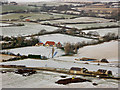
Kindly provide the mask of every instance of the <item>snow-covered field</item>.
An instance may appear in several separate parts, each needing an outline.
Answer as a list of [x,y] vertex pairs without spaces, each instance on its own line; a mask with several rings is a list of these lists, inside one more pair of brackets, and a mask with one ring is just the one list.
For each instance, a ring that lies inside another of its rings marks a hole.
[[[98,45],[88,46],[84,47],[79,49],[78,54],[77,54],[73,56],[65,56],[56,58],[54,59],[61,60],[67,62],[68,62],[72,61],[70,62],[84,63],[88,61],[77,61],[74,59],[84,58],[82,57],[90,58],[94,58],[98,60],[100,60],[104,58],[105,58],[110,62],[108,63],[100,63],[101,65],[110,66],[118,66],[118,61],[120,64],[118,56],[118,41],[113,41],[109,42],[106,42]],[[97,65],[99,63],[97,62],[88,62],[88,63]]]
[[59,20],[46,21],[44,22],[57,23],[66,23],[73,22],[71,23],[82,22],[101,22],[106,23],[104,22],[109,22],[110,20],[102,18],[88,17],[80,17],[78,18],[72,19],[68,19],[64,20],[66,19],[61,20],[63,19]]
[[106,42],[98,45],[88,46],[84,47],[79,49],[79,52],[77,56],[85,57],[85,56],[99,59],[105,58],[109,60],[118,60],[119,59],[118,56],[118,41],[112,41],[110,42]]
[[[111,70],[114,76],[118,76],[118,67],[113,67],[109,66],[109,64],[113,64],[118,61],[118,42],[116,41],[110,41],[112,42],[107,42],[102,44],[91,46],[87,46],[80,49],[79,49],[78,54],[77,54],[74,56],[67,57],[69,56],[56,57],[53,59],[51,58],[47,60],[42,60],[28,59],[17,61],[4,62],[0,63],[0,64],[7,65],[25,65],[28,67],[43,67],[62,68],[69,69],[72,67],[78,67],[82,68],[84,67],[88,69],[90,71],[97,71],[98,69],[102,69]],[[56,81],[62,78],[59,76],[61,75],[60,73],[56,73],[43,71],[40,71],[40,72],[34,75],[27,77],[22,77],[22,76],[11,73],[7,73],[2,75],[3,82],[2,83],[2,87],[11,88],[50,88],[102,88],[100,87],[109,88],[118,88],[118,82],[119,81],[110,79],[111,80],[104,79],[100,79],[89,77],[82,77],[84,78],[92,80],[92,82],[98,83],[97,87],[91,84],[93,83],[89,82],[77,83],[65,85],[61,85],[55,84]],[[38,47],[32,46],[34,47],[29,47],[13,49],[10,50],[11,52],[23,54],[27,55],[28,53],[48,55],[51,51],[51,48],[47,48],[42,46]],[[94,63],[84,64],[85,62],[84,63],[77,61],[73,60],[76,58],[80,58],[83,57],[87,57],[99,59],[106,58],[111,63],[98,65]],[[60,55],[65,52],[62,52],[60,49],[59,53]],[[67,75],[68,77],[72,77],[72,75]],[[83,76],[78,76],[81,77]],[[11,82],[8,82],[9,81]]]
[[[29,47],[25,47],[13,49],[5,50],[1,50],[3,51],[7,51],[11,52],[15,54],[19,54],[18,53],[22,55],[25,55],[32,54],[45,56],[49,58],[51,58],[52,54],[51,56],[52,51],[52,47],[36,46],[33,46]],[[55,50],[55,52],[57,52],[56,56],[54,57],[56,57],[60,56],[64,54],[64,51],[60,50],[61,49],[54,48]]]
[[118,25],[118,23],[114,22],[110,22],[106,23],[97,23],[85,24],[68,24],[65,26],[73,28],[74,27],[80,29],[87,28],[96,27],[105,26]]
[[40,41],[44,42],[45,43],[47,41],[53,41],[57,43],[57,42],[61,42],[62,44],[70,42],[68,43],[75,43],[83,41],[87,41],[85,42],[90,41],[93,39],[89,39],[80,37],[76,37],[68,35],[60,34],[50,34],[48,35],[39,36]]
[[0,23],[0,26],[8,26],[12,24],[3,23]]
[[30,23],[25,23],[24,22],[25,26],[13,27],[2,27],[2,33],[1,34],[5,36],[11,36],[24,35],[28,35],[35,34],[44,29],[47,31],[53,31],[57,29],[58,29],[58,28],[50,26],[40,25],[42,24]]
[[76,62],[71,62],[67,61],[69,62],[65,62],[57,60],[51,59],[46,60],[42,60],[28,59],[24,59],[26,60],[14,61],[0,63],[3,65],[26,65],[28,67],[48,67],[57,68],[61,68],[70,69],[72,67],[80,67],[81,68],[85,67],[86,68],[90,71],[97,71],[98,69],[102,69],[111,70],[112,71],[114,76],[118,76],[118,68],[116,67],[111,67],[105,66],[99,65],[101,66],[98,65],[88,64],[76,63],[78,62],[74,63]]
[[110,28],[106,29],[102,29],[90,30],[84,30],[82,31],[88,33],[90,31],[96,31],[101,35],[99,36],[103,36],[109,33],[116,33],[114,34],[118,35],[119,28]]
[[[2,80],[3,80],[2,84],[2,88],[102,88],[100,87],[109,88],[118,88],[118,81],[116,80],[108,80],[93,78],[89,77],[75,76],[77,77],[81,77],[87,79],[92,80],[92,82],[86,82],[78,83],[74,83],[66,85],[61,85],[54,83],[60,79],[63,79],[59,76],[64,75],[66,75],[68,79],[70,77],[72,76],[70,75],[69,75],[57,73],[43,71],[39,71],[38,73],[27,77],[23,77],[23,76],[12,73],[8,73],[2,74]],[[96,86],[92,85],[92,83],[97,83],[98,85]]]

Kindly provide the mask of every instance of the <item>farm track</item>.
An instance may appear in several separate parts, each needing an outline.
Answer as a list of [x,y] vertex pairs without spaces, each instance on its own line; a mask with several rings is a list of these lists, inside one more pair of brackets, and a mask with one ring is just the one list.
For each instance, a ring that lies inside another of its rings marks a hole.
[[[30,69],[32,69],[38,71],[42,71],[40,70],[44,71],[48,71],[53,72],[66,74],[71,75],[78,75],[90,77],[94,77],[98,78],[98,77],[95,76],[97,75],[85,74],[77,74],[69,73],[69,70],[68,69],[58,68],[42,67],[33,67],[35,68],[31,67],[22,67],[24,68],[16,67],[8,67],[7,68],[11,68],[22,69],[27,69],[25,68]],[[120,78],[118,77],[99,77],[99,78],[104,79],[111,79],[120,80]],[[2,68],[6,68],[6,67],[0,67]]]
[[[85,63],[78,62],[70,61],[66,61],[57,59],[53,59],[54,61],[65,62],[75,63],[82,64],[84,65]],[[103,65],[98,65],[100,66],[111,67],[117,67],[115,66]],[[98,66],[97,64],[87,64],[89,65],[93,65]]]

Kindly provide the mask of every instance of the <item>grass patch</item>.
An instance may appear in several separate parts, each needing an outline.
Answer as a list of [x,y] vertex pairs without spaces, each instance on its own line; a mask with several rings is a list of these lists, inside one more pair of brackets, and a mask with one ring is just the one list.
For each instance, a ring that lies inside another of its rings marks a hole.
[[35,7],[32,7],[24,5],[3,5],[2,8],[2,12],[14,11],[18,10],[22,10],[33,9]]

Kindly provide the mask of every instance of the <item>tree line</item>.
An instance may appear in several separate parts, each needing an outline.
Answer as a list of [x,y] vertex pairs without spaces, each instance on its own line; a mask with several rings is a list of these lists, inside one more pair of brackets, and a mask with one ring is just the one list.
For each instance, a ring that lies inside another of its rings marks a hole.
[[86,42],[84,41],[73,44],[69,43],[66,43],[64,46],[64,48],[61,48],[65,51],[65,55],[77,54],[78,49],[85,46],[92,45],[96,45],[104,42],[108,42],[112,40],[116,40],[119,39],[119,36],[114,33],[108,33],[102,37],[102,39],[97,40],[93,40]]
[[40,41],[36,38],[32,37],[30,39],[26,39],[26,38],[21,36],[19,37],[11,37],[5,36],[7,37],[0,36],[4,42],[5,41],[7,42],[3,43],[2,44],[2,49],[7,49],[21,47],[30,46],[34,46],[35,44],[39,42]]

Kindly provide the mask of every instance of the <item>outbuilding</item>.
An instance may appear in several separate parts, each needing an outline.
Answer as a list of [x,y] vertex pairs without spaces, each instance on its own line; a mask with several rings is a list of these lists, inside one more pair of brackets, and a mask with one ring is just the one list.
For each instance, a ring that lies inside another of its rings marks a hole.
[[62,47],[62,45],[59,41],[57,44],[57,47]]
[[112,71],[108,71],[103,69],[99,69],[97,72],[97,74],[101,75],[105,75],[110,76],[112,75]]
[[76,74],[82,74],[87,72],[89,71],[85,68],[73,67],[69,70],[69,73]]

